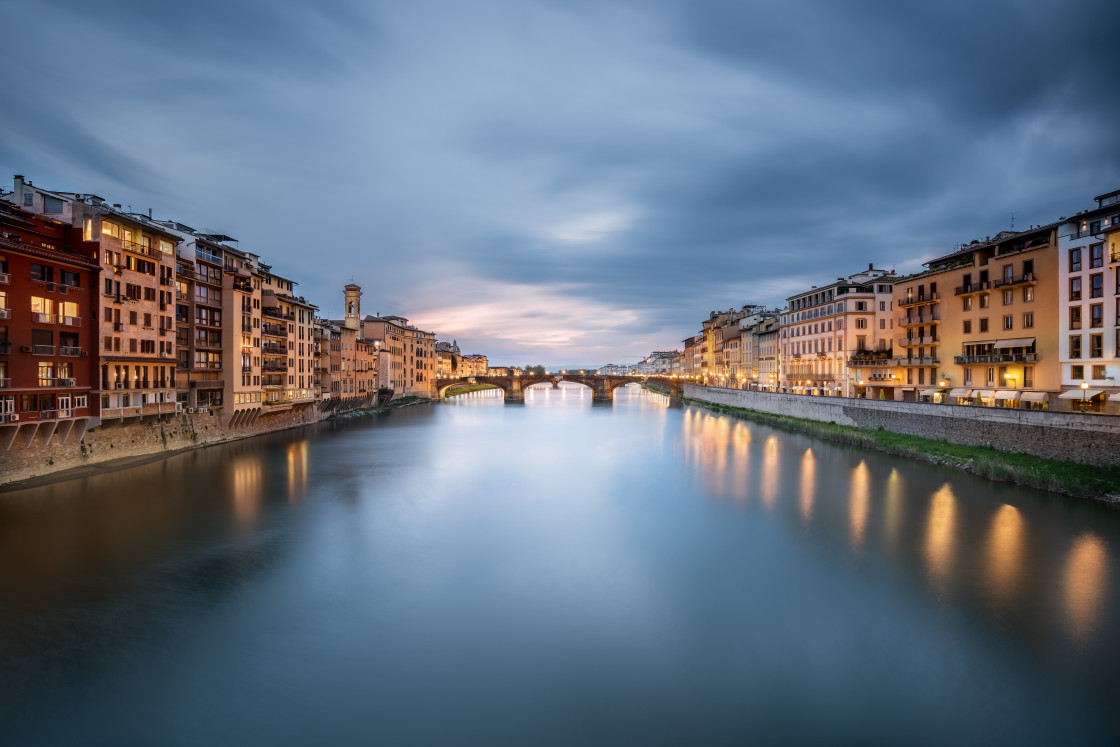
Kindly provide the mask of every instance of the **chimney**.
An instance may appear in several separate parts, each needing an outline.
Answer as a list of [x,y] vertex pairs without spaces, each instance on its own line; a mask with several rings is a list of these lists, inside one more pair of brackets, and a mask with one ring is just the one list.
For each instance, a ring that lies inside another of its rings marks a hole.
[[113,204],[113,208],[118,209],[118,210],[122,208],[121,204]]
[[869,262],[869,271],[873,270],[873,262]]

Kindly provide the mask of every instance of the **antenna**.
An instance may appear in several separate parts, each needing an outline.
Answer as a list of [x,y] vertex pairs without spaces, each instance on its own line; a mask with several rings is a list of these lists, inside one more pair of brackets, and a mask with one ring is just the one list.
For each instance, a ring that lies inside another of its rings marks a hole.
[[1017,214],[1016,211],[1012,211],[1010,215],[1011,221],[1010,226],[1010,230],[1014,231],[1014,226],[1016,214]]

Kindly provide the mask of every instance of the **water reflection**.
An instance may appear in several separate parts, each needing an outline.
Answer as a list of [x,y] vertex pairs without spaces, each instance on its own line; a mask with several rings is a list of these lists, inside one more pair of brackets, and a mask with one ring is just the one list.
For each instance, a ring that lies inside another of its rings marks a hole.
[[1091,642],[1098,629],[1108,572],[1108,554],[1104,543],[1101,538],[1092,532],[1086,531],[1075,539],[1065,564],[1063,576],[1064,594],[1067,623],[1073,638],[1079,645],[1084,646]]
[[1014,598],[1017,592],[1025,558],[1023,552],[1025,525],[1019,509],[1004,503],[993,517],[987,543],[988,565],[988,578],[992,595],[997,601],[1006,602]]
[[769,511],[773,510],[778,494],[779,468],[779,442],[776,435],[772,435],[765,440],[762,470],[761,483],[761,496],[763,506]]
[[857,467],[852,471],[849,504],[849,524],[852,547],[858,551],[863,545],[869,509],[870,497],[870,475],[868,467],[865,461],[861,461]]
[[937,590],[942,594],[946,594],[950,585],[955,534],[956,499],[949,483],[945,483],[932,497],[926,525],[925,553],[929,578]]
[[800,510],[803,526],[807,527],[811,520],[813,503],[815,491],[816,463],[811,448],[806,449],[801,461]]
[[264,465],[260,455],[248,453],[237,456],[230,462],[231,488],[229,494],[231,498],[236,519],[241,526],[248,528],[254,523],[262,507],[263,495]]
[[887,480],[886,491],[886,502],[884,527],[887,545],[893,550],[898,547],[899,535],[901,530],[903,507],[903,493],[904,487],[903,480],[897,468],[892,467]]
[[292,504],[302,502],[306,495],[308,475],[308,440],[304,440],[288,445],[286,454],[287,462],[287,474],[288,502]]

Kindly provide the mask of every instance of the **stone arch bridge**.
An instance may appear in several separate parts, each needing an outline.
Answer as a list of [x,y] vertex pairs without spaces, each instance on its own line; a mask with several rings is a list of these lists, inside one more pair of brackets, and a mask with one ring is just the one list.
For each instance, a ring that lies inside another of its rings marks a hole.
[[618,376],[591,374],[578,374],[566,373],[558,374],[507,376],[478,376],[466,378],[440,378],[435,381],[439,399],[444,399],[449,388],[471,384],[487,384],[503,390],[506,401],[523,401],[525,390],[535,385],[547,384],[555,388],[562,382],[579,383],[592,389],[594,401],[612,401],[615,389],[630,383],[641,383],[648,382],[665,389],[675,398],[683,395],[683,381],[672,377],[658,376]]

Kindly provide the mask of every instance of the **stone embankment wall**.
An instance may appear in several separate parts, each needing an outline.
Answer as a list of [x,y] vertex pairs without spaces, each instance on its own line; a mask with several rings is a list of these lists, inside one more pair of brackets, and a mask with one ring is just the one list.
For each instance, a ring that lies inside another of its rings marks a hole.
[[0,452],[0,484],[12,483],[69,469],[84,467],[118,459],[139,457],[171,452],[264,434],[317,422],[327,417],[313,406],[259,417],[252,425],[227,429],[219,416],[207,414],[179,414],[165,420],[136,422],[123,425],[112,424],[89,430],[80,441],[72,437],[62,444],[57,437],[47,446],[39,436],[28,447],[20,436],[7,452]]
[[685,385],[684,397],[695,400],[812,420],[933,438],[961,444],[992,447],[1003,451],[1024,453],[1047,458],[1098,464],[1120,464],[1120,416],[951,405],[770,393]]

